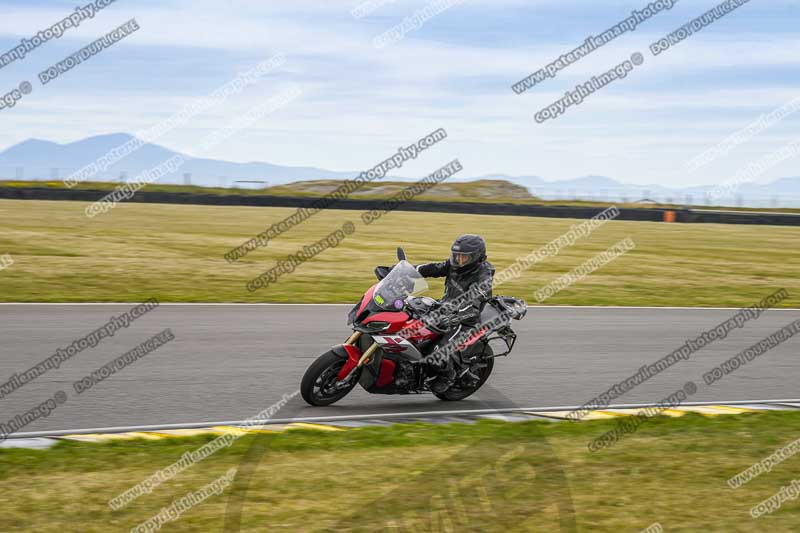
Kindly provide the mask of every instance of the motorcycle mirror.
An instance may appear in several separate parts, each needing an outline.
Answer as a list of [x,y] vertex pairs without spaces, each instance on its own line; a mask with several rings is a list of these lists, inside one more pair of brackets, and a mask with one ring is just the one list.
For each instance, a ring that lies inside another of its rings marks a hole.
[[403,261],[406,260],[406,255],[402,247],[398,247],[397,250],[397,257],[399,261]]

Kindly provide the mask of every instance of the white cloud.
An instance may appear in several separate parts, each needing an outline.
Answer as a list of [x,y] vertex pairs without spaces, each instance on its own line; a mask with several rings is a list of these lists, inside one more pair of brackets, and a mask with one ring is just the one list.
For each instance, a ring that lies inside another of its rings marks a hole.
[[[240,98],[204,115],[163,140],[170,147],[190,152],[202,135],[279,91],[283,83],[296,82],[307,88],[305,97],[207,155],[239,161],[258,160],[341,170],[363,168],[390,151],[444,125],[452,135],[440,150],[447,157],[461,157],[467,174],[505,173],[568,177],[584,174],[604,174],[631,181],[676,180],[674,160],[688,159],[764,112],[796,96],[791,80],[781,81],[780,73],[798,66],[797,34],[746,34],[710,29],[653,58],[646,47],[716,2],[686,3],[677,11],[611,43],[521,97],[509,90],[514,83],[581,42],[542,42],[534,25],[518,41],[532,44],[509,49],[448,27],[456,17],[468,17],[480,32],[481,12],[546,9],[568,13],[588,4],[576,1],[469,0],[429,22],[438,40],[422,39],[426,32],[416,32],[381,51],[372,47],[372,38],[428,2],[395,2],[382,7],[366,20],[354,20],[349,13],[359,0],[273,2],[182,0],[156,3],[118,3],[48,47],[74,49],[133,16],[143,28],[102,59],[122,62],[133,71],[113,76],[87,91],[85,84],[61,83],[39,89],[15,109],[2,111],[6,127],[0,133],[0,143],[9,144],[33,137],[67,141],[93,134],[144,129],[176,111],[193,96],[200,96],[234,77],[239,70],[281,51],[289,58],[281,74],[247,90]],[[563,92],[620,62],[636,50],[645,53],[646,65],[555,121],[538,126],[531,118],[537,110],[563,96]],[[13,6],[0,18],[0,36],[28,36],[63,17],[70,10]],[[785,137],[784,131],[767,131],[725,163],[735,164]],[[631,8],[646,5],[647,1],[605,3],[603,9],[620,11],[620,21]],[[729,171],[720,165],[691,180],[713,182]],[[142,87],[131,87],[130,79],[147,79],[155,66],[160,73]],[[69,75],[88,79],[98,68],[87,66]],[[439,161],[430,160],[408,169],[420,174]],[[755,70],[771,75],[763,81],[749,73]],[[25,65],[42,62],[32,54]],[[15,76],[9,66],[0,75]],[[692,75],[703,87],[691,84]],[[190,67],[181,63],[191,57]]]

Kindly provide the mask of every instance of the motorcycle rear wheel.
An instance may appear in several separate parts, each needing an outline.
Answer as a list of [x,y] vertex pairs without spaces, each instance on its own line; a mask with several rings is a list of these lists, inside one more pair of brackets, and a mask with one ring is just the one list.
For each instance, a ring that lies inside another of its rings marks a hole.
[[494,364],[493,351],[487,346],[483,354],[489,356],[486,360],[486,366],[478,372],[479,381],[475,385],[468,387],[461,387],[458,382],[442,393],[433,393],[438,399],[445,401],[457,401],[462,400],[470,396],[480,389],[490,376],[492,372]]
[[338,378],[338,374],[347,361],[332,351],[328,351],[317,358],[309,367],[302,378],[300,391],[303,398],[307,403],[313,406],[328,406],[342,399],[354,388],[358,381],[358,376],[354,376],[351,383],[343,388],[334,388]]

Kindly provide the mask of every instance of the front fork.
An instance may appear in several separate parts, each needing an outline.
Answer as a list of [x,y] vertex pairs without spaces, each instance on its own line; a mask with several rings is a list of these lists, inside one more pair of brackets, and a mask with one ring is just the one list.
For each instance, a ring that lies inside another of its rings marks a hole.
[[[360,368],[368,363],[370,358],[378,348],[378,343],[373,343],[364,353],[359,360],[356,368]],[[356,331],[345,341],[344,345],[353,345],[359,340],[362,335],[361,332]]]
[[355,332],[346,340],[344,344],[347,345],[354,345],[359,339],[362,335],[362,333],[357,331],[353,331]]
[[[359,369],[368,363],[371,357],[378,348],[378,343],[373,343],[360,357],[356,363],[354,359],[348,359],[338,377],[339,383],[342,387],[348,386],[351,380],[356,378],[360,374]],[[362,332],[354,332],[344,343],[345,346],[354,346],[362,336]]]

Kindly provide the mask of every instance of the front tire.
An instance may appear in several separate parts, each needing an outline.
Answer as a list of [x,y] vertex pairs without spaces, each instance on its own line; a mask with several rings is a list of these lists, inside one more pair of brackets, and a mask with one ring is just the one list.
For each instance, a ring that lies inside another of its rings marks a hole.
[[350,384],[344,387],[336,387],[338,380],[338,374],[344,366],[347,360],[338,355],[331,350],[318,357],[309,367],[302,378],[300,391],[303,398],[307,403],[313,406],[328,406],[338,401],[347,395],[358,382],[358,376],[354,376]]
[[460,401],[470,396],[480,389],[490,376],[493,370],[494,362],[493,352],[489,346],[484,349],[484,354],[489,356],[486,360],[486,365],[478,374],[479,379],[478,383],[473,386],[460,388],[458,381],[443,393],[433,393],[438,399],[445,401]]

